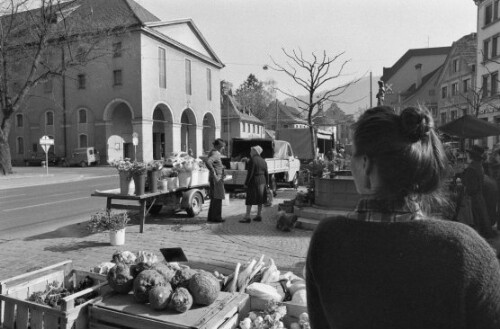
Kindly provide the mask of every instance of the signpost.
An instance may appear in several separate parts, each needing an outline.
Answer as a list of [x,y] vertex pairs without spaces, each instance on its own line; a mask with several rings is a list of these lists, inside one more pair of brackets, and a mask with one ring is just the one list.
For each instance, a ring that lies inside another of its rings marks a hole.
[[48,166],[49,168],[48,161],[48,152],[50,148],[50,146],[54,145],[54,139],[51,139],[49,136],[45,135],[40,138],[39,142],[45,152],[46,156],[46,162],[45,160],[46,169],[46,173],[48,176]]
[[137,132],[133,132],[132,136],[132,140],[134,148],[135,161],[137,161],[136,155],[137,155],[136,149],[139,141],[138,138],[138,134]]

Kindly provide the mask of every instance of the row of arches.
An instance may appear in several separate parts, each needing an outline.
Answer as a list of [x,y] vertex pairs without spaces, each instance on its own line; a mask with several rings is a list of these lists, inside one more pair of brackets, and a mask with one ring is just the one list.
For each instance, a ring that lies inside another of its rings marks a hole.
[[[144,132],[139,137],[144,145],[142,158],[160,159],[167,157],[171,152],[183,151],[196,156],[202,155],[209,150],[216,136],[216,120],[211,112],[206,112],[202,120],[198,120],[193,110],[188,107],[181,112],[179,120],[175,120],[173,113],[166,104],[161,103],[156,105],[152,113],[152,134],[148,136],[148,133]],[[132,135],[134,131],[134,126],[142,124],[135,117],[130,104],[124,101],[115,102],[114,106],[106,107],[103,117],[108,124],[106,132],[108,161],[127,157],[131,158],[135,153],[135,149],[132,144]],[[150,148],[152,154],[146,154]]]

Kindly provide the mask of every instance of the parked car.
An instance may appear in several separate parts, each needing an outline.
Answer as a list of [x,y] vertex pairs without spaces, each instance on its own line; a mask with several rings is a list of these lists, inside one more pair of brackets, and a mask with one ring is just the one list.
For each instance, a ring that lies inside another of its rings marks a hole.
[[[46,160],[46,156],[45,152],[32,152],[30,156],[24,159],[24,164],[27,166],[41,166]],[[48,156],[48,162],[49,166],[56,166],[60,164],[62,159],[62,158],[55,155],[53,151],[49,151]]]
[[71,157],[65,160],[64,165],[67,166],[79,166],[84,167],[94,165],[100,165],[100,156],[98,151],[93,147],[85,147],[83,148],[77,148],[73,150]]

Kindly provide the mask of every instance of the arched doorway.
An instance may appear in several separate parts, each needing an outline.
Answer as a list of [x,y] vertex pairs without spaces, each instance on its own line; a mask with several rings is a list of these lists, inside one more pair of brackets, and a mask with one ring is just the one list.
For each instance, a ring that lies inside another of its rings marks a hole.
[[133,129],[132,125],[133,113],[129,105],[124,102],[116,102],[105,109],[104,120],[112,124],[107,125],[106,133],[107,147],[107,157],[108,162],[125,158],[129,158],[134,159],[135,157],[132,141],[132,137]]
[[203,153],[210,151],[212,145],[215,139],[215,120],[212,114],[210,113],[206,113],[203,119],[203,144],[202,142],[203,148]]
[[188,108],[184,110],[181,116],[181,150],[189,153],[190,148],[193,154],[193,155],[197,155],[197,147],[196,142],[197,140],[196,135],[197,135],[196,131],[197,129],[196,118],[192,110]]
[[158,160],[166,157],[169,153],[173,152],[173,129],[172,125],[173,121],[172,113],[167,106],[163,104],[160,104],[155,107],[153,114],[153,159]]

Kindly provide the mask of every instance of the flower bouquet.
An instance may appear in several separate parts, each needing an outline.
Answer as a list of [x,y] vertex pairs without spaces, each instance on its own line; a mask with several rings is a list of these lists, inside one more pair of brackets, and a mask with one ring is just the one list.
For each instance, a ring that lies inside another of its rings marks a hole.
[[110,241],[111,245],[123,245],[125,242],[125,229],[130,218],[127,212],[112,212],[108,210],[103,211],[99,211],[91,215],[91,218],[87,224],[87,228],[90,232],[94,233],[98,232],[109,231]]
[[125,228],[130,219],[130,218],[127,212],[114,212],[105,210],[103,211],[99,211],[91,215],[89,222],[87,224],[87,228],[89,232],[94,233],[106,231],[117,231]]

